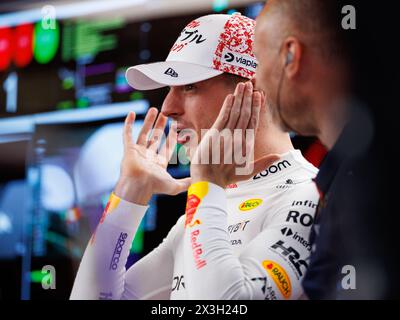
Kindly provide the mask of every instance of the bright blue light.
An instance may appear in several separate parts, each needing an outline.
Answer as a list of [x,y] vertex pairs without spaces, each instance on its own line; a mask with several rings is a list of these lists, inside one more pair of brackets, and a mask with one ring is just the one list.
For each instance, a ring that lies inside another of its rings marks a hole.
[[258,18],[257,17],[264,7],[265,3],[261,2],[260,2],[249,6],[250,7],[247,7],[244,14],[248,17],[254,19]]

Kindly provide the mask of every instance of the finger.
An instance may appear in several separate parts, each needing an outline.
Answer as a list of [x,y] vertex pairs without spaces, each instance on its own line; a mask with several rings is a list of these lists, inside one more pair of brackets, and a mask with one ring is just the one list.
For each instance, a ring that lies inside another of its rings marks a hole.
[[261,107],[265,106],[266,104],[266,95],[264,91],[262,90],[258,90],[260,91],[256,91],[260,93],[261,97]]
[[173,122],[170,127],[169,133],[164,143],[159,152],[159,154],[163,156],[167,160],[166,162],[168,163],[172,156],[175,150],[175,148],[177,144],[177,126],[176,122]]
[[229,119],[226,128],[234,129],[236,126],[238,119],[239,118],[242,104],[243,97],[245,86],[245,84],[241,82],[237,86],[235,90],[234,97],[234,101],[231,110]]
[[[253,105],[253,85],[251,82],[247,82],[245,88],[243,102],[241,110],[240,115],[236,128],[241,132],[242,136],[242,143],[238,145],[242,146],[242,156],[246,156],[246,152],[251,152],[249,151],[253,149],[253,145],[249,145],[249,138],[246,134],[246,129],[248,125],[251,118]],[[249,147],[252,149],[247,149]]]
[[176,184],[175,185],[174,189],[171,194],[172,195],[176,195],[182,192],[183,192],[187,191],[191,184],[191,178],[189,177],[187,178],[179,179],[175,179]]
[[260,116],[261,102],[261,93],[256,91],[252,93],[252,108],[251,117],[245,130],[243,130],[244,135],[242,141],[242,147],[245,152],[244,156],[247,156],[254,151],[254,143],[257,131]]
[[247,128],[251,117],[253,105],[253,86],[251,82],[247,82],[245,87],[242,106],[240,111],[240,115],[236,126],[237,129],[242,129],[243,131]]
[[256,135],[257,130],[260,116],[261,102],[261,94],[258,92],[254,92],[253,95],[253,103],[252,101],[253,106],[252,111],[251,118],[248,125],[247,129],[245,131],[245,140],[244,138],[245,149],[246,153],[251,152],[253,152],[255,143],[254,142]]
[[259,120],[260,111],[262,103],[262,98],[260,92],[254,92],[252,95],[252,105],[253,105],[252,109],[251,118],[248,124],[247,129],[252,129],[256,130],[258,126]]
[[123,134],[123,142],[125,149],[133,143],[132,132],[132,124],[134,123],[136,115],[134,112],[129,112],[126,118],[124,123]]
[[[248,156],[248,153],[253,152],[255,146],[254,144],[255,142],[256,132],[258,124],[261,105],[261,96],[259,92],[253,92],[252,94],[251,111],[251,115],[248,121],[248,126],[244,129],[239,129],[242,134],[242,143],[237,146],[242,146],[242,152],[243,156]],[[242,107],[242,113],[244,110]]]
[[151,137],[149,140],[148,144],[148,148],[156,152],[161,144],[162,138],[164,135],[165,126],[166,126],[168,118],[162,114],[160,112],[159,115],[154,127],[153,130]]
[[255,75],[251,80],[250,80],[252,84],[256,91],[257,89],[257,83]]
[[229,94],[225,99],[223,105],[219,114],[217,118],[212,127],[220,131],[226,127],[226,124],[229,119],[234,98],[232,94]]
[[253,95],[252,106],[253,104],[251,118],[248,124],[248,125],[247,129],[242,132],[244,132],[243,143],[243,147],[246,152],[252,152],[255,146],[255,142],[254,144],[257,128],[258,128],[259,118],[261,106],[261,94],[258,92],[254,92]]
[[140,132],[137,140],[137,144],[141,145],[146,146],[147,138],[149,131],[152,129],[153,125],[159,111],[155,108],[150,108],[145,118],[143,126]]

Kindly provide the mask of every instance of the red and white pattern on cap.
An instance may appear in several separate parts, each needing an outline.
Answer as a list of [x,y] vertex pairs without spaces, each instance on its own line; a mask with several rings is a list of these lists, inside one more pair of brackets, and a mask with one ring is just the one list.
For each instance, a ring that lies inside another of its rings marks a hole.
[[221,33],[218,45],[214,54],[213,64],[215,69],[225,72],[241,76],[249,79],[254,78],[255,72],[246,68],[236,66],[220,62],[221,61],[223,50],[226,48],[233,52],[250,56],[255,59],[253,52],[253,48],[255,25],[255,21],[247,17],[240,15],[236,15],[234,14],[227,22],[224,27],[224,32]]

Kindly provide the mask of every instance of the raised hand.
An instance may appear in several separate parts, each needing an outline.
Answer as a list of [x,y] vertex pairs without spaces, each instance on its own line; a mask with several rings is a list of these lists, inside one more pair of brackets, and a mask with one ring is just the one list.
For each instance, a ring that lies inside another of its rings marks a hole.
[[[279,155],[275,154],[269,155],[254,161],[254,151],[255,133],[258,126],[260,110],[265,100],[261,93],[257,91],[253,91],[253,86],[251,82],[238,84],[233,95],[228,95],[225,100],[218,116],[213,126],[203,138],[196,151],[192,160],[191,167],[191,172],[192,182],[204,181],[208,181],[224,187],[231,183],[248,179],[274,162],[279,159]],[[213,163],[213,157],[220,160],[218,163]],[[237,161],[238,159],[246,159],[245,163]],[[232,161],[226,161],[226,155],[228,155]],[[215,157],[216,153],[219,153],[219,157]]]
[[137,204],[146,205],[153,194],[163,194],[174,195],[187,190],[190,183],[190,178],[180,179],[173,178],[166,170],[169,161],[175,149],[177,139],[176,126],[171,126],[170,132],[163,146],[159,149],[167,121],[167,117],[158,112],[157,108],[151,108],[146,115],[143,126],[135,143],[132,138],[132,125],[135,120],[135,113],[129,113],[125,121],[123,136],[124,146],[124,154],[121,166],[120,178],[114,191],[116,195],[126,200]]

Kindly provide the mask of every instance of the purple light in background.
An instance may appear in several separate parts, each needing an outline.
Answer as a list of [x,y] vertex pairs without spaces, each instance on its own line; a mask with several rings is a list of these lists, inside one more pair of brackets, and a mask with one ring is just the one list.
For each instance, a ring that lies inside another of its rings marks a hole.
[[117,84],[115,87],[115,92],[120,93],[128,93],[134,91],[134,89],[127,84],[126,85],[124,84]]
[[128,93],[133,91],[133,88],[128,84],[126,79],[125,77],[125,73],[127,69],[127,67],[125,68],[119,68],[116,73],[115,84],[114,90],[118,93]]
[[114,63],[102,63],[104,64],[100,64],[88,66],[85,69],[85,75],[88,76],[98,75],[101,74],[113,72],[115,70],[115,66]]

